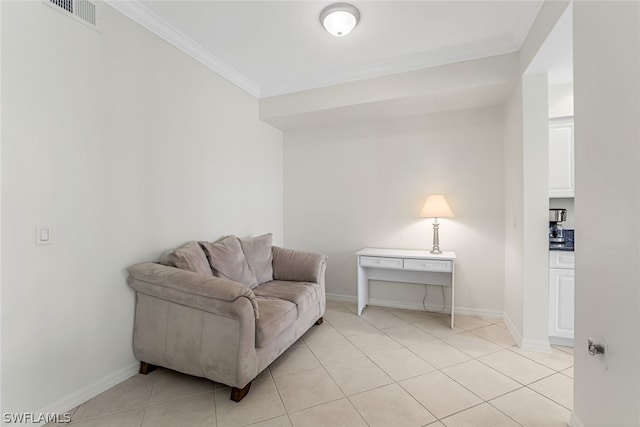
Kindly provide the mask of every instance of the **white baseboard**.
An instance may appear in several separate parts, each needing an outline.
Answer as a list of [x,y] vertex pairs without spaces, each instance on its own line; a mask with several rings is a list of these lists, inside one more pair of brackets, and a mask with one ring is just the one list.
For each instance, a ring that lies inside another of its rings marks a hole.
[[504,314],[502,311],[476,308],[456,306],[455,309],[455,315],[461,314],[460,315],[481,317],[485,318],[494,319],[503,319]]
[[520,348],[524,350],[536,351],[543,352],[547,352],[551,351],[551,347],[548,340],[543,340],[523,339]]
[[[370,298],[370,305],[375,306],[423,311],[424,309],[422,303],[415,303],[403,301],[391,300],[375,298]],[[503,311],[501,311],[455,306],[455,314],[471,316],[476,316],[495,319],[503,319]],[[357,304],[357,297],[355,296],[341,294],[327,293],[326,298],[331,301],[355,303]],[[438,311],[442,310],[442,305],[433,305],[427,304],[426,307],[428,311]],[[450,306],[445,306],[443,313],[450,313]]]
[[504,313],[503,320],[508,330],[517,343],[518,347],[522,348],[522,344],[523,340],[522,336],[519,331],[516,327],[513,322],[510,318],[507,313]]
[[524,350],[538,351],[541,352],[549,352],[551,349],[551,347],[548,340],[535,340],[523,338],[520,332],[516,327],[513,322],[505,312],[504,317],[504,321],[507,328],[515,340],[518,345],[518,347]]
[[569,423],[569,427],[584,427],[584,425],[574,412],[572,412],[570,418]]
[[340,294],[330,293],[326,293],[326,299],[332,301],[342,302],[355,303],[357,304],[357,298],[356,296]]
[[555,345],[557,345],[569,347],[574,347],[574,340],[573,338],[569,338],[557,337],[550,336],[549,339],[550,344]]
[[79,390],[40,410],[38,413],[44,414],[49,413],[57,413],[62,414],[89,400],[94,397],[103,392],[136,374],[139,368],[139,362],[136,362],[109,375]]

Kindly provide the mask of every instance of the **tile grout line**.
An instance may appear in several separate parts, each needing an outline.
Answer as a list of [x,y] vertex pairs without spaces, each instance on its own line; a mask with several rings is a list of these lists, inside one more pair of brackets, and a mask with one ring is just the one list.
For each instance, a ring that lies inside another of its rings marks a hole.
[[139,427],[141,427],[144,425],[144,421],[146,417],[147,411],[148,410],[152,395],[153,395],[153,391],[155,390],[158,379],[158,375],[155,375],[153,379],[153,384],[149,393],[147,400],[140,423]]
[[[73,420],[79,408],[83,405],[91,401],[101,395],[107,392],[112,389],[106,390],[93,398],[87,401],[82,403],[75,408],[70,424],[76,424],[88,421],[99,419],[104,417],[123,413],[141,409],[144,408],[144,412],[145,413],[154,387],[157,380],[155,375],[153,379],[153,384],[149,393],[146,404],[132,407],[120,410],[116,410],[111,412],[104,413],[99,415],[93,416],[78,420]],[[119,383],[112,387],[113,388],[141,374],[137,374],[132,377]],[[143,415],[144,420],[144,413]]]
[[567,407],[559,402],[556,401],[550,397],[534,389],[527,386],[528,389],[549,400],[566,409],[570,411],[573,411],[573,409]]
[[[545,364],[525,355],[513,350],[513,347],[512,347],[508,349],[508,350],[516,354],[526,358],[545,367],[554,371],[557,372],[567,369],[574,366],[573,362],[570,366],[568,366],[563,368],[559,370],[555,368]],[[573,355],[563,352],[562,353],[572,357],[573,359]],[[522,350],[521,350],[518,348],[520,351],[524,351]],[[548,353],[543,353],[546,354],[550,354]],[[556,350],[559,351],[561,350]]]
[[[477,360],[478,357],[482,357],[491,354],[507,349],[508,348],[482,337],[472,333],[473,331],[481,328],[490,326],[496,324],[489,323],[489,324],[466,330],[463,329],[463,332],[456,333],[439,338],[434,336],[435,340],[439,340],[472,358],[469,360],[465,361],[446,366],[442,368],[438,368],[434,366],[435,370],[426,374],[422,374],[402,380],[403,381],[421,376],[430,374],[434,372],[439,372],[447,377],[475,396],[480,399],[481,402],[477,404],[453,413],[449,414],[445,417],[440,418],[435,415],[407,390],[402,386],[399,381],[392,378],[391,379],[416,401],[419,404],[432,415],[436,418],[437,422],[454,415],[461,412],[468,410],[486,403],[488,404],[488,400],[485,399],[474,392],[461,383],[456,380],[445,372],[442,370],[450,367],[466,363],[472,360]],[[502,348],[477,357],[471,355],[443,340],[443,338],[464,333],[466,333],[468,332],[481,339],[493,344],[497,345]],[[507,394],[524,387],[521,383],[515,380],[487,365],[484,365],[489,368],[506,377],[517,383],[520,386],[515,389],[506,392],[492,398],[493,399],[500,397]],[[399,344],[404,348],[410,351],[414,354],[421,359],[423,359],[406,346],[390,337],[385,333],[385,336],[387,336]],[[367,355],[365,356],[372,362],[380,369],[388,375],[384,369],[377,364]],[[381,388],[385,386],[380,386],[375,388],[363,391],[362,393],[379,388]],[[406,322],[410,325],[416,327],[412,322]],[[424,361],[432,366],[428,361]],[[513,419],[505,414],[509,419]],[[384,329],[380,331],[384,333]],[[518,424],[515,420],[512,420]],[[417,329],[421,330],[420,328]]]
[[[457,414],[479,406],[485,404],[489,405],[505,416],[519,425],[522,425],[507,414],[504,413],[490,404],[490,400],[496,399],[524,387],[521,383],[497,370],[490,366],[483,364],[484,365],[498,373],[516,382],[520,386],[517,388],[506,392],[494,397],[491,399],[485,399],[443,371],[445,369],[465,363],[470,361],[465,361],[442,368],[437,370],[446,376],[469,392],[478,397],[481,401],[480,403],[453,413],[441,418],[437,420],[444,424],[443,420]],[[483,337],[474,334],[473,331],[493,325],[494,327],[498,322],[483,326],[473,329],[468,330],[465,332],[469,332],[478,337],[487,341],[498,345],[503,348],[494,352],[488,353],[484,355],[475,357],[454,346],[451,346],[466,354],[479,363],[483,363],[477,359],[482,357],[502,351],[508,348]],[[440,337],[436,339],[442,340]]]
[[[289,411],[277,383],[270,366],[267,367],[268,375],[264,380],[271,379],[284,410],[284,414],[269,418],[264,420],[256,421],[249,425],[259,424],[286,415],[290,425],[294,425],[291,415],[344,399],[348,401],[350,406],[366,425],[370,425],[352,401],[352,397],[392,385],[396,385],[423,409],[433,416],[435,420],[426,425],[438,423],[445,424],[442,420],[485,404],[507,417],[518,425],[522,425],[510,416],[499,409],[491,402],[506,395],[522,389],[527,389],[566,410],[573,411],[545,394],[530,387],[532,385],[558,374],[573,381],[571,377],[563,372],[573,367],[573,365],[560,369],[556,369],[518,352],[513,350],[514,346],[507,347],[473,332],[491,326],[499,326],[500,319],[493,322],[477,317],[479,319],[489,323],[469,329],[461,328],[456,332],[438,337],[415,325],[424,322],[432,322],[436,325],[442,316],[438,316],[430,319],[414,321],[406,319],[389,310],[382,309],[373,313],[371,317],[388,315],[401,321],[402,325],[395,326],[381,327],[369,322],[366,318],[362,318],[347,307],[337,304],[349,312],[344,314],[346,320],[360,319],[376,331],[358,331],[357,326],[354,333],[347,336],[338,326],[342,320],[334,319],[335,324],[331,322],[330,318],[325,319],[331,328],[338,334],[334,338],[330,337],[326,342],[336,341],[339,337],[348,343],[387,377],[392,382],[347,395],[344,390],[336,381],[329,371],[328,367],[347,363],[353,359],[340,360],[339,362],[326,364],[321,362],[317,354],[313,351],[303,335],[299,340],[299,345],[304,345],[318,366],[281,375],[277,378],[303,373],[319,368],[341,392],[342,396],[331,400],[294,411]],[[415,396],[402,386],[402,382],[425,375],[431,374],[439,371],[449,380],[458,385],[468,392],[480,399],[480,402],[440,418],[419,401]],[[443,370],[466,363],[476,361],[518,384],[517,388],[503,393],[490,399],[485,399],[448,374]],[[470,358],[471,359],[441,367],[433,366],[429,361],[424,359],[412,349],[387,333],[386,330],[405,326],[411,326],[434,339],[426,342],[436,341],[449,346]],[[504,351],[508,351],[513,354],[553,372],[525,384],[491,366],[480,358],[498,353]],[[373,355],[383,354],[401,349],[407,350],[413,355],[424,362],[433,369],[432,371],[400,379],[394,378],[373,359]],[[93,420],[112,415],[143,409],[139,427],[144,426],[149,408],[155,406],[208,393],[214,393],[213,410],[215,411],[213,423],[218,424],[218,403],[214,396],[219,389],[203,391],[174,398],[160,402],[150,404],[152,395],[156,389],[159,375],[156,371],[145,405],[112,412],[77,421],[82,422]],[[478,356],[474,356],[444,340],[448,338],[467,333],[482,340],[495,345],[501,348]],[[367,334],[378,334],[398,344],[400,348],[366,353],[351,339],[357,336]],[[572,353],[553,347],[558,352],[573,357]],[[76,424],[73,419],[81,405],[76,406],[72,416],[72,423]],[[379,325],[388,324],[383,321],[375,323]],[[319,339],[318,343],[321,348],[323,340]],[[348,333],[348,326],[345,331]]]
[[[364,357],[368,359],[392,380],[392,383],[382,385],[348,395],[344,391],[336,382],[336,385],[343,393],[351,405],[368,426],[370,425],[359,410],[355,406],[351,400],[351,397],[385,387],[392,384],[396,384],[404,391],[415,401],[437,420],[439,419],[415,398],[414,396],[403,388],[401,384],[392,377],[365,353],[360,350],[354,343],[350,341],[346,335],[332,324],[332,327],[360,351],[363,353]],[[361,319],[368,324],[381,332],[383,336],[388,337],[403,347],[401,348],[406,348],[404,345],[394,340],[390,337],[382,330],[372,325],[364,319]],[[321,364],[327,374],[335,384],[335,380],[326,369],[326,365]],[[310,349],[316,359],[317,357],[314,352]],[[362,334],[353,334],[357,336]],[[331,320],[327,322],[331,324]]]
[[[459,385],[477,397],[482,401],[475,405],[469,407],[448,415],[438,420],[441,421],[456,414],[460,413],[484,404],[489,404],[490,400],[496,399],[525,387],[526,386],[494,369],[498,373],[518,383],[519,387],[501,394],[490,399],[485,399],[481,396],[474,392],[466,386],[455,379],[442,370],[446,369],[452,366],[456,366],[470,361],[467,361],[448,366],[439,370],[442,374],[446,376]],[[511,419],[518,424],[521,425],[521,424],[514,420],[508,415],[503,413],[506,416]],[[470,360],[478,361],[476,357]],[[488,366],[488,368],[493,369],[492,367]]]
[[[270,365],[265,369],[268,369],[275,388],[279,398],[288,420],[289,420],[289,422],[293,427],[293,423],[291,419],[289,410],[287,408],[277,383],[275,377],[273,377],[273,373],[271,371]],[[273,417],[276,418],[278,417]]]
[[440,418],[430,410],[423,404],[411,393],[407,390],[398,382],[396,384],[406,393],[417,403],[422,407],[430,414],[435,418],[435,421],[433,421],[429,424],[433,424],[435,422],[440,421]]
[[[493,405],[492,401],[486,401],[486,403],[499,412],[515,422],[517,424],[520,426],[524,426],[523,425],[508,414],[504,412],[499,408],[494,405]],[[502,396],[499,396],[491,400],[494,400]]]
[[[442,422],[442,420],[456,414],[486,403],[519,425],[522,425],[508,415],[501,411],[489,402],[492,400],[497,399],[503,396],[523,388],[526,388],[537,393],[543,397],[560,406],[571,411],[570,409],[540,392],[530,388],[528,385],[538,382],[557,374],[563,375],[571,379],[568,375],[565,375],[562,371],[568,369],[572,366],[558,370],[511,350],[512,346],[504,346],[494,342],[484,337],[473,334],[473,331],[485,327],[496,324],[494,322],[493,324],[481,326],[473,329],[465,330],[462,332],[441,337],[435,337],[435,339],[443,342],[462,352],[471,358],[471,360],[476,360],[494,371],[517,383],[519,387],[513,390],[506,392],[487,400],[478,395],[456,380],[448,375],[442,370],[447,368],[465,363],[470,361],[461,362],[441,368],[434,368],[468,391],[482,400],[482,402],[478,404],[454,413],[447,415],[447,417],[440,418],[436,417],[438,421]],[[524,384],[506,374],[501,372],[485,363],[478,358],[494,354],[504,350],[508,350],[517,355],[548,369],[554,372],[527,384]],[[478,337],[493,344],[495,344],[501,347],[501,349],[479,356],[475,357],[454,346],[443,340],[443,338],[459,334],[469,332]],[[407,346],[395,340],[394,340],[417,356],[421,357],[414,352]],[[404,390],[413,397],[400,383],[394,379],[395,383],[399,385]],[[415,326],[413,323],[407,321],[410,325]],[[568,351],[564,353],[571,355]],[[422,375],[418,375],[413,378],[415,378]],[[380,369],[384,370],[376,364]],[[372,360],[374,364],[376,363]],[[556,350],[563,351],[558,349]],[[425,407],[425,409],[429,409]]]
[[[532,383],[549,377],[555,374],[555,372],[547,375],[545,374],[544,376],[534,380],[528,383],[524,383],[512,377],[506,373],[500,371],[479,358],[476,359],[476,360],[489,368],[490,368],[501,374],[525,387]],[[540,365],[546,368],[548,368],[546,366],[542,365]],[[526,360],[530,361],[532,360],[528,359]],[[481,356],[481,357],[485,357],[486,355],[485,356]],[[494,354],[496,353],[492,353],[490,354]]]

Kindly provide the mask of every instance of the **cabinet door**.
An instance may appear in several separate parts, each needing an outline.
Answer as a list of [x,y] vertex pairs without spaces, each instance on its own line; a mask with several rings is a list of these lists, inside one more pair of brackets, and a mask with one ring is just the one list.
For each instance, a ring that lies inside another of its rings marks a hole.
[[575,254],[573,251],[569,251],[549,250],[549,265],[550,269],[575,269]]
[[551,120],[549,134],[549,197],[554,198],[559,198],[574,197],[574,153],[573,120],[572,118],[559,119]]
[[550,301],[549,314],[549,335],[555,337],[570,338],[574,338],[574,293],[575,287],[574,270],[568,269],[550,269],[549,292]]

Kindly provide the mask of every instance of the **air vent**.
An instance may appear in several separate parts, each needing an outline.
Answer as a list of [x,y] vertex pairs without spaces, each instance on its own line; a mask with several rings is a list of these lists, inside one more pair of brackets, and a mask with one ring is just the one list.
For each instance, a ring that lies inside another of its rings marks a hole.
[[73,13],[73,4],[72,0],[50,0],[50,3],[61,8],[70,13]]
[[98,25],[99,19],[97,15],[97,11],[96,4],[87,0],[43,0],[44,3],[65,14],[72,17],[78,21],[83,23],[94,29],[98,30]]

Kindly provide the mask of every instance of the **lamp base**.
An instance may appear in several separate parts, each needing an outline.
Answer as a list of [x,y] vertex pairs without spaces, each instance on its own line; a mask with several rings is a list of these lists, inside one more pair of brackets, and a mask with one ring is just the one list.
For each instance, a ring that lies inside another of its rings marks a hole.
[[433,245],[432,249],[429,253],[436,254],[442,254],[442,253],[439,247],[439,224],[437,218],[434,219],[433,228]]

